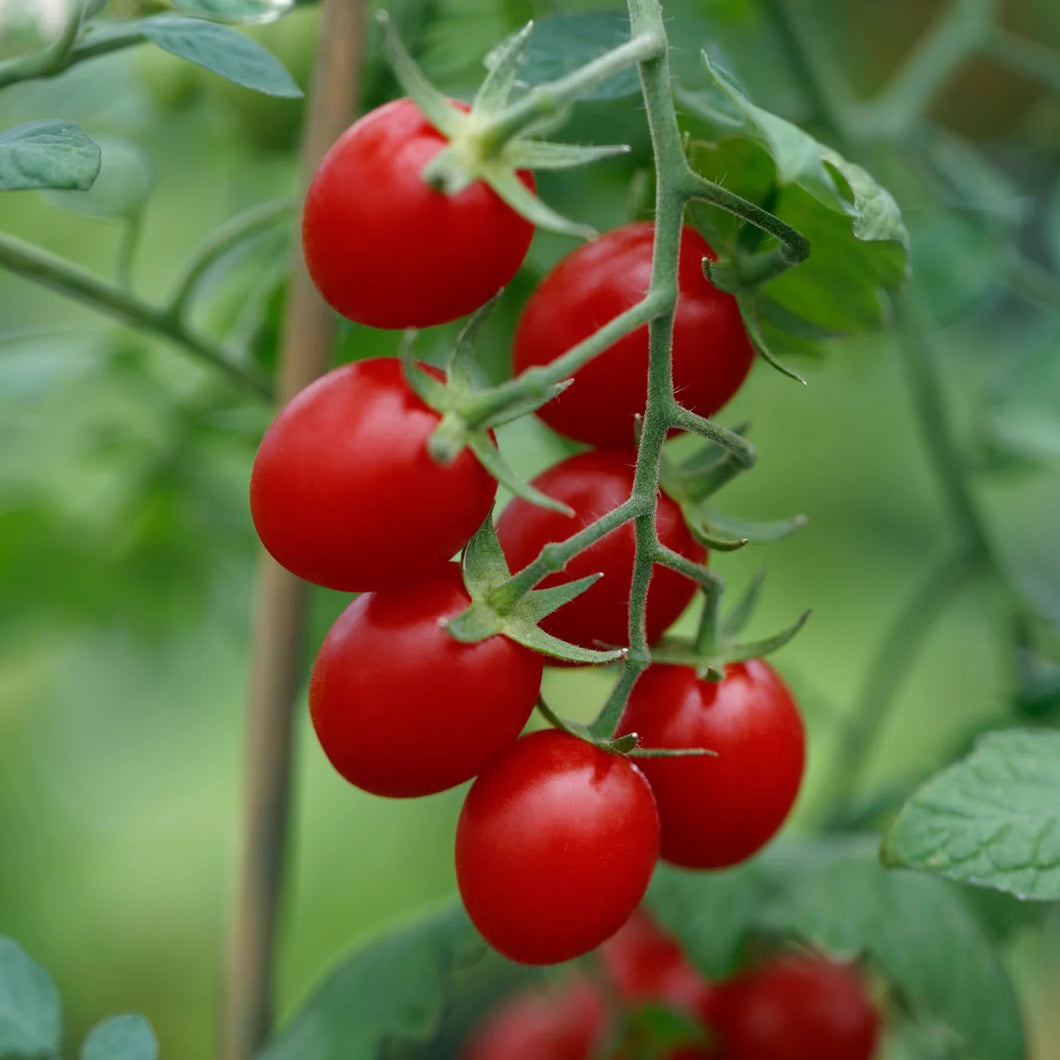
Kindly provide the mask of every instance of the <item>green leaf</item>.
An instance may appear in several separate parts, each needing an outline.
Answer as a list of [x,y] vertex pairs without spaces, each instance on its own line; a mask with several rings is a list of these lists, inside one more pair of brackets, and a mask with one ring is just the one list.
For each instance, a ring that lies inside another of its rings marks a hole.
[[172,6],[193,16],[216,19],[222,21],[250,24],[275,21],[294,7],[296,0],[171,0]]
[[81,1049],[81,1060],[158,1060],[159,1050],[157,1039],[148,1021],[139,1015],[119,1015],[108,1019],[94,1027],[86,1037]]
[[331,973],[281,1033],[258,1054],[257,1060],[347,1060],[380,1056],[385,1045],[394,1040],[423,1040],[435,1032],[442,1015],[454,968],[484,949],[461,906],[452,903],[433,915],[367,943]]
[[853,955],[863,951],[896,986],[918,1018],[944,1023],[961,1037],[968,1054],[979,1060],[1025,1060],[1026,1048],[1018,1004],[1012,985],[989,939],[950,884],[928,875],[881,868],[875,853],[875,841],[851,840],[809,844],[794,854],[779,849],[770,860],[775,878],[788,877],[783,898],[774,904],[769,917],[775,929],[792,930],[832,953]]
[[45,969],[35,962],[10,938],[0,937],[0,1055],[6,1060],[37,1060],[42,1057],[58,1056],[62,1037],[61,1001],[56,987]]
[[997,889],[1025,899],[1060,900],[1060,733],[1035,730],[1015,730],[989,734],[979,739],[972,754],[929,779],[905,805],[884,839],[883,856],[888,864],[920,869],[979,886]]
[[[535,22],[533,32],[526,46],[521,67],[523,79],[533,85],[555,80],[572,72],[607,51],[629,40],[630,33],[628,17],[623,12],[600,10],[580,13],[552,15]],[[584,99],[614,99],[639,93],[639,81],[635,70],[627,70],[585,94]],[[502,42],[484,60],[488,69],[492,69],[498,62],[508,42]]]
[[53,203],[78,213],[98,217],[134,217],[140,213],[151,191],[154,180],[154,169],[144,151],[131,141],[116,137],[97,137],[97,143],[103,154],[98,177],[89,190],[51,191],[46,195]]
[[50,188],[73,189],[89,189],[100,171],[100,149],[76,124],[64,121],[46,120],[27,123],[0,132],[0,191]]
[[708,974],[723,975],[733,970],[745,941],[753,934],[792,934],[830,953],[847,958],[862,954],[891,981],[912,1013],[924,1024],[944,1024],[962,1039],[963,1055],[981,1060],[1025,1060],[1026,1049],[1016,996],[991,942],[955,887],[941,879],[907,871],[883,869],[876,856],[876,837],[845,837],[774,847],[743,866],[717,873],[692,873],[660,866],[649,892],[649,901],[660,922],[681,940],[692,959]]
[[230,27],[202,20],[169,15],[159,15],[141,20],[139,27],[145,38],[170,53],[199,65],[235,83],[271,96],[294,98],[302,96],[302,92],[282,64],[264,47]]

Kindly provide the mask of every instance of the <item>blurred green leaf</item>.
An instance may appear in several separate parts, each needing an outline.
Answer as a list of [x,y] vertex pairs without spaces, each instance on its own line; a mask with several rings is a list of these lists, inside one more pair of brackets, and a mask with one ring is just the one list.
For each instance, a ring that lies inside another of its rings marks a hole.
[[198,19],[169,15],[158,15],[140,21],[139,27],[145,38],[164,50],[203,67],[235,83],[267,95],[291,98],[302,97],[302,92],[282,64],[266,49],[231,27]]
[[81,1060],[157,1060],[159,1052],[157,1039],[148,1021],[139,1015],[119,1015],[108,1019],[94,1027],[86,1037],[81,1050]]
[[[570,73],[607,51],[629,40],[630,33],[628,16],[622,11],[600,10],[580,13],[551,15],[535,22],[533,31],[525,51],[521,68],[521,80],[533,85],[557,79]],[[635,68],[619,74],[584,95],[584,99],[614,99],[639,93],[640,87]],[[506,43],[502,42],[485,57],[485,65],[492,70]]]
[[100,137],[95,140],[102,152],[101,164],[98,177],[89,190],[51,191],[46,193],[50,201],[78,213],[99,217],[134,217],[140,213],[153,187],[154,173],[151,163],[144,151],[131,141],[116,137]]
[[171,0],[174,7],[191,15],[239,23],[257,23],[274,21],[293,8],[297,0]]
[[730,972],[747,937],[756,932],[794,934],[828,952],[847,957],[863,954],[873,961],[901,993],[917,1018],[945,1024],[961,1037],[968,1055],[983,1060],[1022,1060],[1027,1052],[1014,991],[987,935],[953,886],[933,876],[885,869],[878,863],[875,838],[853,837],[775,847],[745,865],[719,873],[695,874],[660,866],[648,895],[654,912],[708,975]]
[[460,906],[451,904],[437,914],[369,942],[331,974],[276,1039],[258,1054],[258,1060],[349,1060],[353,1057],[375,1057],[391,1039],[423,1039],[437,1030],[454,968],[484,947]]
[[920,869],[963,882],[1008,892],[1025,899],[1060,900],[1060,733],[1031,730],[1015,730],[982,736],[971,755],[928,780],[905,805],[884,839],[883,856],[888,864]]
[[0,1056],[7,1060],[39,1060],[58,1056],[62,1037],[61,1001],[56,987],[45,969],[34,961],[10,938],[0,937]]
[[0,132],[0,190],[22,190],[48,188],[89,189],[100,171],[100,148],[72,122],[46,120],[27,123]]

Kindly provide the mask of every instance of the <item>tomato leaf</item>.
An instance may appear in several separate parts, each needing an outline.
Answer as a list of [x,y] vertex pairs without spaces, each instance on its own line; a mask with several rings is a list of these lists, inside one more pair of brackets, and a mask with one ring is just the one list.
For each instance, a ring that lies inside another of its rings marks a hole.
[[58,1056],[62,1038],[62,1017],[59,993],[49,974],[10,938],[0,937],[0,1055],[7,1060],[36,1060]]
[[97,217],[134,217],[140,213],[153,187],[154,174],[151,162],[141,148],[131,141],[116,137],[99,137],[97,142],[102,154],[98,177],[88,190],[52,190],[46,194],[52,202],[74,212]]
[[352,1057],[375,1057],[392,1041],[424,1040],[435,1032],[444,1011],[454,968],[484,948],[461,906],[452,903],[432,915],[370,941],[334,969],[285,1028],[258,1055],[257,1060],[348,1060]]
[[240,23],[261,23],[274,21],[293,8],[297,0],[171,0],[172,6],[192,16],[216,19],[222,21]]
[[979,739],[972,754],[929,779],[907,802],[884,839],[883,856],[887,864],[921,869],[966,883],[1008,892],[1025,899],[1060,900],[1060,733],[1031,730],[1014,730],[987,734]]
[[170,15],[158,15],[141,20],[138,25],[144,37],[165,51],[201,66],[235,83],[267,95],[289,98],[302,97],[302,92],[285,68],[266,48],[230,27],[203,20]]
[[85,1038],[80,1054],[81,1060],[158,1060],[159,1050],[157,1039],[148,1021],[139,1015],[119,1015],[108,1019],[94,1027]]
[[72,122],[46,120],[27,123],[0,132],[0,190],[57,189],[89,189],[100,172],[100,148]]
[[[624,12],[599,10],[573,14],[558,14],[536,21],[523,55],[521,70],[524,80],[532,85],[554,80],[572,72],[607,51],[627,41],[630,35],[628,18]],[[640,87],[635,70],[626,70],[585,94],[584,99],[614,99],[639,93]],[[492,70],[499,64],[509,48],[510,38],[495,47],[483,60],[487,68]]]

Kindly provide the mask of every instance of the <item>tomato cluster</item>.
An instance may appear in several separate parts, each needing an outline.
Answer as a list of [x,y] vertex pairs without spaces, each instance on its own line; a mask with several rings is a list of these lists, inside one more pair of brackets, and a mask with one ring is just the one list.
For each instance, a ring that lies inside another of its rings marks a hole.
[[[461,1051],[461,1060],[631,1060],[644,1055],[667,1060],[872,1060],[882,1030],[880,1016],[857,967],[816,953],[799,951],[778,952],[753,961],[730,979],[708,983],[673,940],[661,931],[645,913],[637,912],[620,931],[600,947],[589,975],[581,971],[558,985],[528,989],[505,998],[472,1032]],[[659,1024],[636,1018],[651,1009],[666,1009],[682,1020],[667,1027],[668,1040],[660,1040]]]
[[[361,593],[333,625],[316,659],[309,686],[310,716],[324,752],[342,777],[367,792],[390,797],[428,796],[474,778],[456,829],[456,874],[469,915],[489,943],[514,960],[534,964],[561,962],[589,951],[617,932],[639,905],[659,856],[682,866],[718,868],[748,858],[779,829],[796,796],[803,769],[803,731],[797,708],[776,673],[760,659],[726,666],[722,680],[705,680],[692,666],[654,665],[638,680],[616,734],[637,733],[643,748],[708,750],[717,754],[636,759],[556,729],[519,737],[538,698],[545,658],[500,632],[471,644],[455,640],[443,626],[473,603],[453,558],[490,515],[497,484],[467,447],[446,463],[434,460],[427,445],[443,417],[414,391],[398,358],[377,358],[340,366],[305,389],[279,413],[260,445],[250,480],[251,511],[261,541],[278,562],[304,579],[336,590]],[[424,183],[423,168],[446,144],[409,100],[398,100],[362,118],[339,139],[320,166],[306,199],[302,233],[308,269],[331,306],[361,324],[393,328],[437,324],[474,311],[510,279],[526,253],[532,228],[479,179],[450,197]],[[497,519],[497,537],[510,568],[516,572],[630,498],[635,483],[635,420],[646,410],[647,328],[639,328],[598,355],[539,415],[556,430],[598,447],[564,459],[534,480],[535,488],[568,506],[571,516],[516,498]],[[650,281],[654,230],[650,222],[613,230],[571,254],[544,279],[523,310],[515,338],[515,368],[547,364],[645,296]],[[714,254],[695,230],[682,231],[673,350],[674,382],[685,407],[710,416],[734,394],[753,357],[735,300],[707,282],[701,265]],[[599,572],[599,582],[540,621],[543,631],[587,648],[627,646],[636,535],[629,521],[594,542],[541,582],[542,588]],[[686,574],[656,565],[647,594],[646,637],[654,645],[688,605],[697,586]],[[707,560],[673,499],[659,494],[654,524],[660,543],[693,565]]]

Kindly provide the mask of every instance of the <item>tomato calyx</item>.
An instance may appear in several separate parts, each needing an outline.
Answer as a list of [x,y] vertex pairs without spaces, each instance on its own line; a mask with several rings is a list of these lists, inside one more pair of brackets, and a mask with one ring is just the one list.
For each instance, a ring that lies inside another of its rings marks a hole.
[[[705,547],[720,551],[735,551],[750,543],[777,540],[805,526],[807,519],[802,513],[783,520],[755,521],[734,518],[719,511],[709,502],[712,495],[747,468],[730,449],[715,442],[708,442],[679,464],[664,454],[661,469],[661,481],[664,489],[680,506],[686,522],[694,538]],[[736,426],[734,433],[742,438],[746,436],[749,424]]]
[[[566,169],[628,152],[628,145],[580,146],[533,139],[526,135],[554,123],[556,114],[540,115],[531,109],[524,115],[516,115],[508,100],[533,26],[532,22],[503,42],[487,58],[488,73],[468,110],[454,105],[428,80],[405,49],[387,13],[381,10],[376,16],[383,29],[385,49],[398,82],[428,120],[450,143],[424,167],[423,178],[435,190],[454,196],[476,181],[483,181],[516,212],[539,227],[581,239],[593,239],[596,230],[563,217],[540,200],[517,175],[520,169]],[[557,100],[554,110],[565,112],[569,100]]]
[[546,589],[526,591],[513,598],[505,591],[511,583],[511,575],[491,519],[487,519],[467,545],[463,558],[464,582],[472,601],[468,608],[445,623],[446,629],[457,640],[471,644],[500,632],[524,646],[548,655],[572,662],[601,664],[616,661],[626,654],[627,649],[596,650],[575,645],[544,632],[537,624],[547,615],[584,592],[600,578],[599,573]]

